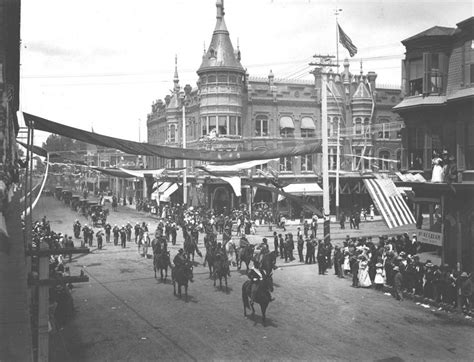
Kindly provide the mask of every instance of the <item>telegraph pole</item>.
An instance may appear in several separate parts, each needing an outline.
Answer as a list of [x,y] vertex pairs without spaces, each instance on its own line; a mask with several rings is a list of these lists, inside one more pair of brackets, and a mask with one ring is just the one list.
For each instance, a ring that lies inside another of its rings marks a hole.
[[[335,66],[332,61],[335,57],[331,55],[314,55],[313,57],[317,59],[317,62],[313,62],[308,65],[316,67],[312,73],[316,75],[321,73],[321,121],[322,143],[322,167],[323,189],[323,203],[324,225],[324,240],[330,240],[330,204],[329,181],[329,169],[328,148],[327,99],[327,82],[326,80],[328,68]],[[316,88],[319,85],[315,84]]]
[[[184,91],[183,93],[179,95],[182,97],[182,148],[185,149],[186,147],[186,118],[185,120],[186,114],[186,103],[185,105],[186,98],[186,94]],[[183,158],[183,205],[187,205],[187,160]]]

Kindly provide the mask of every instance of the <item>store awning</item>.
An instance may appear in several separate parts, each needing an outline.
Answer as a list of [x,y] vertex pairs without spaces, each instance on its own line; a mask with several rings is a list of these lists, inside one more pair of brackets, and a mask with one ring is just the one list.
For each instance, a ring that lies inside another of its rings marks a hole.
[[[287,193],[292,195],[303,196],[323,196],[323,191],[318,184],[314,183],[294,183],[296,184],[291,184],[283,188],[283,191]],[[279,195],[278,199],[279,201],[285,198],[283,195]]]
[[281,129],[286,128],[290,128],[294,129],[295,128],[294,126],[293,119],[292,121],[291,117],[281,117],[280,120],[280,127]]
[[311,118],[307,117],[306,117],[302,119],[301,124],[301,129],[314,129],[316,128],[314,122]]
[[164,191],[162,195],[160,193],[160,201],[163,202],[169,202],[171,194],[178,190],[178,186],[175,182]]
[[171,182],[163,182],[159,184],[158,188],[158,192],[161,194],[165,192],[171,185]]

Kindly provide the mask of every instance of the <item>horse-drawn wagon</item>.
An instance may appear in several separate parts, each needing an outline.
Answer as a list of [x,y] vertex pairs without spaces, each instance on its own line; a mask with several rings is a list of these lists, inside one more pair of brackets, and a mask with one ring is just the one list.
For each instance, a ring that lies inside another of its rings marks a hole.
[[77,195],[72,195],[71,198],[70,205],[72,210],[77,211],[78,211],[79,205],[79,201],[81,198],[81,196]]
[[96,204],[91,205],[88,212],[90,219],[91,217],[93,227],[101,227],[105,226],[108,214],[108,209],[105,209],[100,205],[96,203]]
[[56,199],[60,200],[62,199],[62,195],[63,187],[58,186],[56,187],[55,188],[54,195]]

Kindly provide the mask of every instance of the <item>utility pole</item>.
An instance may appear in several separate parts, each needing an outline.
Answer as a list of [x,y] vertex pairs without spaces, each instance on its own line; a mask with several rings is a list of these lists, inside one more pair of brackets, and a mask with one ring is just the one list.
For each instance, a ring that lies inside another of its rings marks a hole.
[[[327,82],[326,80],[328,69],[336,65],[332,63],[333,55],[314,55],[313,57],[317,59],[317,62],[313,62],[308,65],[316,67],[313,72],[315,75],[315,83],[316,83],[316,76],[321,73],[321,121],[322,143],[322,161],[323,195],[323,204],[324,226],[324,240],[330,240],[330,204],[329,181],[329,176],[328,141],[328,131],[327,100]],[[317,88],[318,84],[315,84]]]
[[[182,99],[182,148],[185,149],[186,147],[186,118],[185,120],[186,114],[186,107],[185,103],[186,99],[186,93],[184,92],[180,95]],[[187,205],[187,162],[184,158],[183,161],[183,205]]]

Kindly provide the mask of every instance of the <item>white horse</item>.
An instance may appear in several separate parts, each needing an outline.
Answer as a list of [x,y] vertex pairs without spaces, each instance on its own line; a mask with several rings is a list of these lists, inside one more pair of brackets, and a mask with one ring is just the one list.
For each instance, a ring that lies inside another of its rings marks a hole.
[[238,265],[237,264],[237,249],[235,244],[233,240],[232,239],[228,241],[224,246],[227,257],[230,263],[234,266]]

